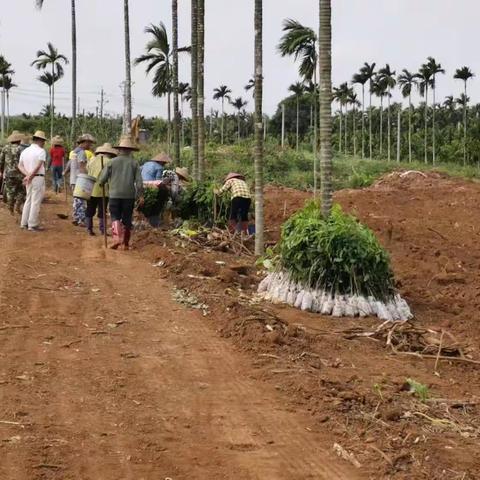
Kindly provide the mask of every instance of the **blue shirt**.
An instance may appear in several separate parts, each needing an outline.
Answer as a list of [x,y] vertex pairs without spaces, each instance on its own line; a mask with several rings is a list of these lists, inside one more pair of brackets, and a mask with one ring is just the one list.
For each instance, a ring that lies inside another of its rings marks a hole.
[[143,181],[150,181],[161,180],[163,175],[163,167],[160,163],[153,161],[147,161],[143,166],[141,172]]

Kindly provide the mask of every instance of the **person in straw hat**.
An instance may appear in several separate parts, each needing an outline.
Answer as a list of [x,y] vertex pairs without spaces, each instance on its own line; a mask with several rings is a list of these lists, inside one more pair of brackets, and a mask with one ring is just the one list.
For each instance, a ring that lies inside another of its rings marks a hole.
[[23,176],[18,167],[21,150],[21,144],[23,137],[18,131],[14,131],[7,139],[8,144],[0,151],[0,178],[3,182],[4,200],[7,204],[11,214],[13,215],[15,211],[21,213],[22,206],[25,200],[25,188],[23,184]]
[[221,195],[229,191],[231,200],[231,211],[230,215],[229,228],[232,233],[236,232],[239,225],[242,232],[248,234],[248,217],[251,204],[251,195],[250,190],[243,174],[235,173],[232,172],[228,174],[221,189],[214,192],[218,195]]
[[[5,183],[5,178],[1,176],[2,171],[0,168],[0,193],[2,194],[2,198],[4,203],[7,204],[7,195],[5,189],[6,188]],[[7,144],[3,146],[0,146],[0,154],[3,149],[8,147],[10,143],[7,138]],[[19,130],[14,130],[10,136],[20,134]]]
[[56,136],[51,140],[50,157],[50,166],[52,171],[52,175],[53,185],[55,193],[59,193],[61,189],[63,182],[63,171],[65,167],[65,159],[66,153],[65,149],[63,145],[63,140],[60,136]]
[[141,171],[142,173],[142,177],[144,181],[152,181],[161,180],[163,177],[163,172],[166,166],[172,162],[171,158],[167,154],[162,152],[154,157],[153,159],[146,162],[142,167]]
[[21,227],[30,231],[37,231],[41,230],[39,217],[41,205],[45,192],[45,174],[46,152],[44,148],[46,140],[46,134],[42,131],[36,131],[32,140],[32,144],[21,153],[19,163],[19,169],[25,176],[23,182],[26,187],[27,194],[25,203],[23,209],[21,221]]
[[96,212],[99,220],[99,228],[102,234],[105,232],[104,213],[108,205],[109,195],[107,183],[104,187],[100,186],[98,179],[104,168],[109,166],[112,159],[118,155],[118,152],[114,149],[110,143],[106,143],[97,148],[95,152],[95,156],[89,161],[87,169],[88,175],[97,179],[97,181],[93,189],[91,197],[87,202],[86,217],[86,225],[89,235],[94,236],[93,223],[93,218]]
[[132,221],[136,198],[141,206],[143,203],[143,182],[139,165],[133,157],[133,152],[138,151],[138,147],[135,145],[130,136],[122,136],[119,143],[115,148],[119,151],[119,155],[113,159],[109,165],[103,170],[99,178],[99,184],[102,188],[108,181],[109,185],[110,204],[109,208],[112,221],[112,232],[113,240],[112,249],[118,249],[122,244],[125,250],[128,250],[133,226]]

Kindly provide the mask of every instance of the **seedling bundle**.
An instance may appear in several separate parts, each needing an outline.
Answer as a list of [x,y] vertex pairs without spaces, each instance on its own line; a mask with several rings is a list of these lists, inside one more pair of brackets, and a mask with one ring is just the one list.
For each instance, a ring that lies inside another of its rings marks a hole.
[[339,206],[335,206],[330,216],[326,220],[322,216],[318,204],[312,202],[289,219],[283,226],[281,239],[274,252],[273,262],[274,270],[259,284],[259,292],[268,300],[280,303],[286,303],[301,309],[335,317],[376,316],[383,320],[405,320],[413,317],[406,302],[395,292],[393,272],[390,267],[389,256],[381,246],[372,231],[360,223],[353,217],[344,213]]

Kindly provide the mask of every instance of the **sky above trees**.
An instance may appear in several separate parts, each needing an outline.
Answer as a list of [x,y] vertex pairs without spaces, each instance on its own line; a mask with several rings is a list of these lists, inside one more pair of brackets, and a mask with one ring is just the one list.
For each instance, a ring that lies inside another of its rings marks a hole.
[[[466,64],[480,77],[480,58],[477,52],[477,24],[480,13],[480,3],[475,0],[335,0],[333,7],[333,81],[335,85],[350,79],[365,61],[374,62],[381,66],[388,62],[398,73],[404,68],[415,71],[431,55],[447,70],[438,80],[438,101],[451,94],[458,96],[462,91],[462,83],[452,79],[455,69]],[[48,102],[48,90],[37,80],[38,72],[30,66],[38,49],[45,49],[49,40],[64,54],[70,57],[70,2],[66,0],[47,0],[42,13],[34,8],[34,0],[0,0],[0,52],[12,63],[16,73],[14,82],[20,86],[11,93],[12,113],[37,112]],[[123,4],[120,0],[78,0],[79,95],[82,110],[94,112],[103,86],[109,102],[104,109],[109,113],[118,114],[122,112],[121,83],[124,79]],[[241,96],[249,100],[247,110],[253,110],[254,102],[244,88],[253,73],[253,0],[206,0],[206,112],[211,108],[220,109],[220,103],[212,100],[213,89],[222,84],[229,85],[233,97]],[[272,114],[280,100],[287,95],[289,85],[297,81],[297,69],[290,58],[281,58],[277,52],[283,19],[291,17],[317,30],[318,20],[318,0],[264,0],[264,35],[265,113]],[[150,23],[165,22],[170,32],[171,24],[170,2],[155,0],[130,0],[132,59],[142,54],[148,38],[143,29]],[[145,76],[144,67],[136,67],[133,72],[134,114],[166,116],[166,100],[151,98],[151,80]],[[179,46],[190,44],[190,12],[188,0],[179,0]],[[57,84],[57,109],[65,114],[70,112],[70,68],[66,67],[65,78]],[[470,85],[469,95],[474,103],[480,102],[480,78],[474,78]],[[180,81],[190,82],[189,59],[181,56]],[[400,100],[401,96],[396,91],[393,101]],[[418,102],[419,98],[416,93],[413,101]]]

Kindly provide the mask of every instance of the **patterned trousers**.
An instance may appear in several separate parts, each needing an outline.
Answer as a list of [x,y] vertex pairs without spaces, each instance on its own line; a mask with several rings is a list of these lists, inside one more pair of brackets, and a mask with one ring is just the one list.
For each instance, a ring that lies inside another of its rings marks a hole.
[[12,213],[16,210],[17,213],[21,213],[23,205],[26,199],[26,190],[21,178],[15,177],[7,177],[5,180],[5,194],[7,202],[9,209]]
[[78,198],[74,197],[73,202],[73,220],[78,223],[80,224],[84,224],[85,223],[86,213],[87,204],[85,200]]

